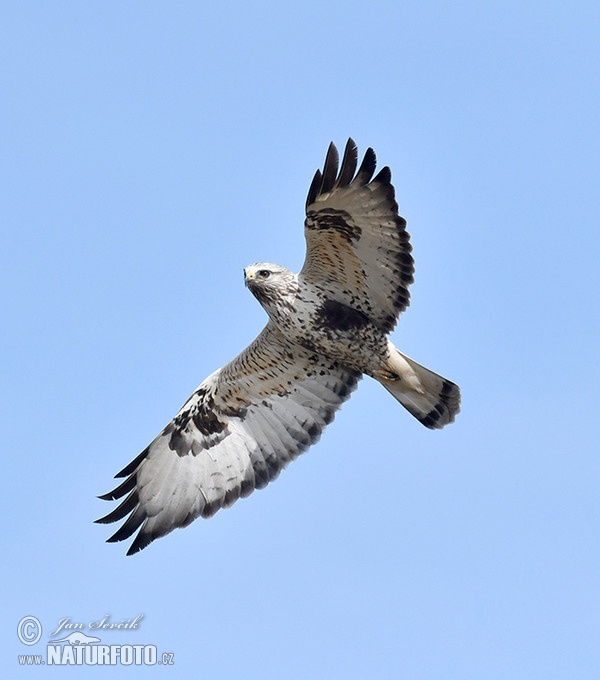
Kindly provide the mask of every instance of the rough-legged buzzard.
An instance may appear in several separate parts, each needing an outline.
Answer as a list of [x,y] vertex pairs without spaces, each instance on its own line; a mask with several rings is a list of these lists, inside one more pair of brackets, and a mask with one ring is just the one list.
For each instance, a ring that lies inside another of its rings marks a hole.
[[337,149],[331,143],[322,172],[317,170],[307,196],[305,228],[308,255],[298,275],[279,265],[258,262],[245,268],[245,283],[267,312],[270,319],[258,338],[235,359],[205,379],[173,419],[151,444],[116,476],[126,479],[113,491],[100,497],[107,500],[123,499],[116,509],[97,521],[104,524],[128,518],[109,541],[121,541],[138,532],[127,554],[138,552],[155,539],[202,516],[206,518],[275,479],[284,467],[317,440],[364,373],[378,381],[413,415],[428,428],[440,428],[453,421],[459,410],[460,388],[402,354],[387,337],[408,303],[414,268],[405,220],[399,216],[388,166],[375,175],[375,153],[369,148],[357,172],[357,147],[350,138],[340,168]]

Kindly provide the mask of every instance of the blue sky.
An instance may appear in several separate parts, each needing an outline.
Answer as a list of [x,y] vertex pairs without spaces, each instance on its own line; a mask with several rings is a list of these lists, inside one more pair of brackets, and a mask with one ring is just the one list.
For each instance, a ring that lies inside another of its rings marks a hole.
[[[18,654],[40,653],[60,619],[89,623],[109,614],[114,622],[144,616],[137,631],[104,631],[103,643],[152,645],[174,655],[175,667],[83,667],[82,675],[248,678],[401,678],[420,679],[589,678],[598,676],[598,359],[600,8],[593,2],[306,2],[299,3],[8,2],[0,11],[0,187],[3,404],[0,410],[4,435],[2,661],[11,678],[31,673],[18,666]],[[174,533],[127,559],[124,544],[106,545],[109,528],[92,524],[109,506],[95,497],[113,487],[112,477],[158,433],[202,379],[250,343],[266,321],[262,309],[243,286],[242,268],[255,260],[275,261],[298,270],[304,258],[303,207],[309,183],[331,140],[342,146],[349,135],[391,167],[401,212],[408,220],[417,268],[411,303],[392,338],[404,352],[462,385],[463,411],[455,424],[438,433],[425,430],[376,384],[366,379],[316,446],[289,467],[274,484],[211,519]],[[26,614],[42,623],[42,639],[32,648],[19,643],[15,630]]]

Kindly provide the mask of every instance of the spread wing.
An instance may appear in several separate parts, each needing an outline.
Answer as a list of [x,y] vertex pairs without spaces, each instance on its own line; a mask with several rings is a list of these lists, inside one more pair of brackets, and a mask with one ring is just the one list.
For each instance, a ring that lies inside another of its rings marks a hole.
[[339,158],[336,147],[331,143],[326,157],[323,172],[317,170],[309,191],[306,206],[305,234],[307,245],[307,254],[300,276],[321,288],[333,298],[361,311],[385,332],[392,330],[399,315],[409,304],[408,286],[413,282],[414,264],[405,220],[399,216],[389,168],[385,167],[373,178],[376,166],[375,152],[369,148],[360,167],[356,173],[358,156],[355,143],[349,138],[338,175]]
[[360,378],[360,374],[290,342],[269,322],[257,339],[233,361],[207,378],[191,396],[173,420],[143,452],[116,476],[127,478],[115,490],[100,497],[106,500],[124,499],[114,511],[96,522],[109,523],[129,517],[108,542],[122,541],[138,532],[127,554],[132,554],[144,548],[152,541],[177,527],[186,526],[199,516],[208,517],[275,479],[284,467],[317,440],[340,406],[349,396]]

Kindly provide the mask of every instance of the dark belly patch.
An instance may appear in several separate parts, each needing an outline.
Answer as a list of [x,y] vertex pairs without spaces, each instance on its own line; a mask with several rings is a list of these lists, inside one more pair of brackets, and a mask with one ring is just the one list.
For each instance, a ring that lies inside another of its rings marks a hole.
[[315,326],[319,329],[327,329],[344,332],[356,330],[369,325],[369,320],[363,313],[349,306],[335,300],[328,299],[318,308],[315,320]]

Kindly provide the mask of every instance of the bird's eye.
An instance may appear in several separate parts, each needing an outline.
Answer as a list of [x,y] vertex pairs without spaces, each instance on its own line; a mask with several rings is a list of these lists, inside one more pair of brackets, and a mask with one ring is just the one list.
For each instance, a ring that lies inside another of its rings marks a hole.
[[266,279],[270,277],[271,273],[270,271],[265,269],[262,269],[257,272],[257,274],[258,276],[263,279]]

